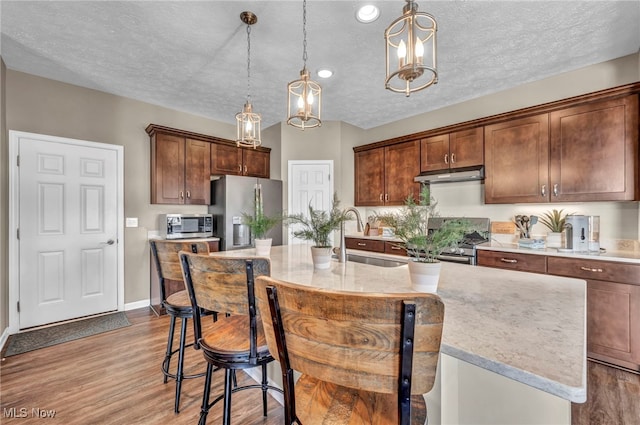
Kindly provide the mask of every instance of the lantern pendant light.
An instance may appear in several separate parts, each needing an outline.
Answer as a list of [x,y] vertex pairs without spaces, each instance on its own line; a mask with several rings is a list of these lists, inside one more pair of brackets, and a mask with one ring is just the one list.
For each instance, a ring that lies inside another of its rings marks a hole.
[[238,147],[243,146],[249,146],[255,148],[261,144],[261,118],[260,114],[254,113],[252,109],[250,94],[250,51],[251,45],[250,40],[251,26],[257,22],[257,16],[251,12],[245,11],[240,14],[240,18],[247,26],[246,30],[247,34],[247,98],[242,111],[236,114],[237,128],[237,134],[236,141]]
[[319,84],[309,79],[310,74],[306,67],[307,57],[306,22],[306,0],[303,0],[303,68],[300,72],[300,79],[293,81],[288,84],[288,113],[287,124],[301,129],[317,127],[321,125],[321,95],[322,90]]
[[386,73],[385,88],[394,92],[403,93],[408,97],[412,93],[426,88],[438,82],[438,77],[436,63],[436,43],[437,23],[433,16],[424,12],[418,12],[418,5],[412,0],[406,0],[406,4],[403,9],[403,15],[394,21],[385,31],[386,53]]

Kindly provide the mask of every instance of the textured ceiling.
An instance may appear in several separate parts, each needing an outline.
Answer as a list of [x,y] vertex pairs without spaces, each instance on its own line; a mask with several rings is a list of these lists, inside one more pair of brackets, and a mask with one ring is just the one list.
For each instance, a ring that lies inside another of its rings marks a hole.
[[[0,6],[2,39],[0,52],[8,68],[204,116],[223,122],[234,123],[247,95],[247,52],[246,29],[238,14],[247,9],[259,15],[251,33],[251,96],[254,110],[263,115],[263,128],[286,119],[286,83],[297,78],[302,67],[302,1],[18,1],[2,0]],[[323,87],[323,120],[339,120],[366,129],[578,68],[638,52],[640,45],[640,1],[418,1],[419,9],[431,13],[438,21],[439,84],[407,97],[384,90],[384,28],[401,13],[404,1],[371,1],[381,8],[381,17],[371,25],[356,22],[355,9],[366,1],[307,1],[308,67],[312,73],[321,67],[330,67],[336,73],[329,81],[313,76]]]

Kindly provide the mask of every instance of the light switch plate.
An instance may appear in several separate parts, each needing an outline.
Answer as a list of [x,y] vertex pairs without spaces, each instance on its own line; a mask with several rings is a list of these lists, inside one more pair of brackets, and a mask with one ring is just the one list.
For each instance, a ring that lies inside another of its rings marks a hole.
[[128,227],[138,227],[138,218],[136,217],[126,217],[125,226]]

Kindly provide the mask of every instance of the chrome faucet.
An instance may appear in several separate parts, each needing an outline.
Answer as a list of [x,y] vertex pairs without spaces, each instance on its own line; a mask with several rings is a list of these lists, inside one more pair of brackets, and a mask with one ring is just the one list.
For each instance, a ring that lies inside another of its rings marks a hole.
[[[340,240],[340,245],[339,252],[338,261],[342,263],[346,262],[346,258],[345,233],[345,222],[343,221],[341,225]],[[344,210],[345,215],[350,212],[355,213],[357,222],[357,231],[362,233],[363,229],[363,225],[361,217],[359,211],[354,207],[349,207]]]

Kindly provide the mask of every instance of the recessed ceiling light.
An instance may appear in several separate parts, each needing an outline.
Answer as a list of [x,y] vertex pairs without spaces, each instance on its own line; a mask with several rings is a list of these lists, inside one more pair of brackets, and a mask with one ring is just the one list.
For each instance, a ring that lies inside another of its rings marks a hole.
[[370,23],[376,20],[380,16],[380,11],[378,7],[374,5],[368,4],[359,8],[356,14],[356,17],[359,22],[366,23]]
[[326,69],[319,69],[317,72],[318,77],[323,78],[329,78],[333,75],[333,71],[325,68]]

